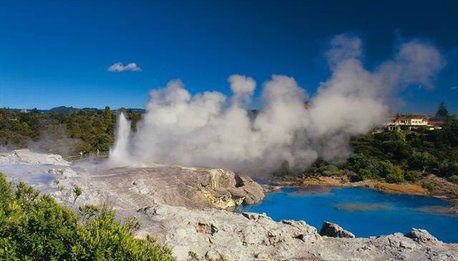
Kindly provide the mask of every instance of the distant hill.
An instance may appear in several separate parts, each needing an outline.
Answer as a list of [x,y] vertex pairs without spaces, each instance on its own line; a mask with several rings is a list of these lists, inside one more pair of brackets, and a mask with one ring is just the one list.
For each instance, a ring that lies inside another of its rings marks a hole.
[[62,113],[66,115],[70,114],[74,112],[77,112],[81,109],[77,108],[64,106],[60,106],[58,107],[54,107],[47,111],[48,112]]
[[133,108],[121,108],[117,109],[113,109],[114,112],[116,112],[120,110],[132,111],[133,112],[145,113],[145,109]]
[[[58,106],[60,107],[55,107],[48,110],[39,110],[42,112],[50,112],[61,113],[67,115],[68,115],[75,112],[84,111],[90,111],[103,112],[104,109],[92,108],[78,108],[63,106]],[[128,111],[143,113],[146,111],[144,109],[134,108],[122,108],[118,109],[114,109],[111,111],[115,112],[119,111],[117,110],[123,109],[127,111]]]

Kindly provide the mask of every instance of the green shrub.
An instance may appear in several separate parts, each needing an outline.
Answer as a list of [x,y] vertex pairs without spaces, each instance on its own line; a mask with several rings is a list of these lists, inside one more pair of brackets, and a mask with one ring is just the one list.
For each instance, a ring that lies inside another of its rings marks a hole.
[[422,184],[423,187],[431,191],[432,190],[436,187],[435,186],[433,183],[429,182],[426,182]]
[[394,166],[390,165],[393,167],[389,167],[391,168],[384,170],[386,171],[386,175],[385,180],[390,183],[400,183],[405,181],[403,172],[401,168],[396,166]]
[[196,261],[199,260],[198,256],[195,252],[191,251],[188,251],[188,260],[192,261]]
[[139,227],[134,221],[130,220],[127,227],[115,219],[115,212],[105,206],[101,208],[90,206],[81,207],[78,214],[59,204],[50,195],[40,195],[36,190],[22,182],[15,186],[7,181],[4,175],[0,173],[0,260],[173,260],[170,250],[159,245],[151,238],[144,240],[134,238],[131,230]]
[[419,171],[414,171],[410,170],[406,172],[404,176],[405,180],[406,180],[410,182],[417,182],[421,180],[422,178],[422,173]]
[[329,164],[331,165],[328,165],[320,167],[320,169],[321,175],[330,177],[331,176],[337,176],[341,175],[342,171],[337,167],[335,165]]
[[74,197],[73,205],[74,205],[79,196],[82,195],[82,191],[83,192],[81,188],[79,186],[75,185],[73,189]]
[[451,175],[453,176],[449,177],[449,181],[453,183],[458,184],[458,175]]
[[373,179],[378,179],[379,177],[376,173],[368,169],[361,169],[359,172],[359,176],[360,176],[362,180]]
[[404,182],[404,178],[402,174],[403,173],[389,173],[386,178],[386,181],[389,183],[399,183]]

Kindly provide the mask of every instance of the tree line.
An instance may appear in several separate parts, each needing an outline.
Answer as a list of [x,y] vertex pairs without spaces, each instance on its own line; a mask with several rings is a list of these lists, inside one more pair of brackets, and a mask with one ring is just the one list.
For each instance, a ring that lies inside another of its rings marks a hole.
[[78,109],[63,107],[56,108],[49,111],[43,111],[35,110],[25,111],[10,109],[0,109],[0,146],[12,149],[31,147],[41,151],[62,154],[65,156],[73,155],[77,155],[81,152],[85,153],[108,152],[110,147],[114,141],[116,113],[123,110],[132,122],[132,129],[135,130],[137,122],[141,119],[141,111],[129,109],[121,109],[116,112],[112,111],[108,106],[103,110],[90,108]]
[[430,130],[425,127],[411,130],[393,131],[386,130],[373,132],[366,135],[352,138],[351,145],[353,153],[349,159],[328,162],[318,159],[306,172],[299,175],[314,176],[344,176],[353,181],[357,181],[369,179],[385,181],[392,183],[409,182],[413,183],[421,181],[426,175],[433,174],[445,178],[454,183],[458,184],[458,119],[449,115],[445,105],[441,103],[433,120],[443,121],[442,129]]

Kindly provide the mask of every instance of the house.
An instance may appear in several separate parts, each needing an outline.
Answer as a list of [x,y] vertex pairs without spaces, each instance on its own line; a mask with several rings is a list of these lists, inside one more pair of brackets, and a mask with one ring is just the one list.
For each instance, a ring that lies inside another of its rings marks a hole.
[[442,129],[442,125],[445,123],[442,121],[429,120],[428,123],[428,129],[431,130],[438,130]]
[[417,129],[420,127],[428,127],[428,123],[429,119],[427,116],[421,115],[408,115],[406,116],[396,116],[391,118],[390,122],[386,123],[385,126],[388,130],[407,130]]

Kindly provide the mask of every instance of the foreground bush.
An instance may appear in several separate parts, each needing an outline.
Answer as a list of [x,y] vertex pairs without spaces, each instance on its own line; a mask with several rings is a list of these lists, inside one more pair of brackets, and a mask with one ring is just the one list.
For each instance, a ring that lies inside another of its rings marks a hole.
[[38,191],[22,182],[15,186],[6,180],[5,176],[0,173],[0,260],[173,260],[170,250],[157,244],[152,239],[142,240],[134,238],[131,230],[138,226],[131,219],[125,226],[115,219],[115,212],[106,207],[85,206],[80,209],[78,214],[59,204],[50,195],[39,195]]

